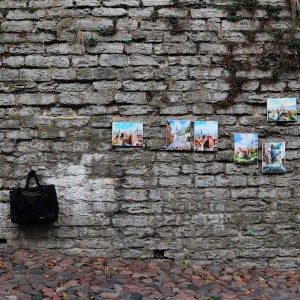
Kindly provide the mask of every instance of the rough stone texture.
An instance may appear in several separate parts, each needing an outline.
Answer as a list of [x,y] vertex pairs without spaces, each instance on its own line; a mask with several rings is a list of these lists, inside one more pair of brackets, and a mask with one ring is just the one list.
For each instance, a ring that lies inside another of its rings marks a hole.
[[[240,21],[232,22],[223,6],[233,1],[180,1],[181,6],[170,0],[129,0],[79,1],[45,0],[18,1],[1,0],[0,64],[0,249],[56,249],[69,254],[151,258],[155,250],[165,251],[165,257],[181,260],[185,257],[203,263],[224,261],[241,266],[299,267],[300,228],[299,195],[299,122],[290,124],[268,124],[266,120],[266,98],[271,97],[299,97],[300,81],[298,71],[280,75],[279,81],[272,83],[272,69],[262,69],[259,65],[261,56],[271,56],[272,33],[259,30],[268,24],[272,28],[285,28],[289,21],[289,11],[284,0],[266,0],[259,3],[281,7],[283,20],[271,21],[263,8],[253,14],[239,10]],[[9,190],[19,184],[24,185],[26,173],[32,168],[37,170],[42,183],[56,184],[60,207],[60,219],[51,226],[31,226],[24,228],[11,224],[9,217]],[[259,132],[260,142],[270,140],[286,141],[287,159],[287,173],[283,175],[261,175],[260,166],[237,166],[233,164],[233,132]],[[165,121],[173,118],[199,120],[209,118],[220,122],[219,149],[218,153],[167,152],[165,148]],[[136,121],[144,123],[145,145],[141,148],[112,148],[111,143],[111,121]],[[226,62],[232,55],[239,66],[236,76],[241,80],[239,93],[229,107],[216,107],[215,104],[226,100],[232,88],[231,71]]]

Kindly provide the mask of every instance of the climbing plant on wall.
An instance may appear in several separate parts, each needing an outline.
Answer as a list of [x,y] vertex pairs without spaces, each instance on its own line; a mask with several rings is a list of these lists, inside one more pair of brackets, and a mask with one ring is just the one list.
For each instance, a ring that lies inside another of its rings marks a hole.
[[[229,73],[228,81],[230,88],[227,98],[223,101],[218,102],[214,105],[216,109],[228,107],[232,105],[237,97],[242,91],[242,87],[247,78],[238,75],[240,71],[249,71],[252,69],[256,69],[267,72],[271,74],[269,78],[261,79],[260,83],[274,83],[280,80],[280,76],[285,73],[300,71],[300,39],[298,35],[300,4],[300,0],[289,0],[289,4],[291,11],[291,18],[287,18],[285,14],[280,12],[284,11],[284,7],[271,5],[260,5],[258,0],[238,0],[224,7],[228,14],[227,19],[231,22],[239,22],[248,13],[252,21],[259,22],[259,26],[250,30],[240,30],[247,40],[242,43],[233,42],[227,43],[227,54],[223,60],[223,64],[227,69]],[[251,54],[254,56],[251,62],[240,60],[236,50],[245,47],[254,47],[258,45],[257,37],[262,34],[268,34],[271,40],[266,40],[261,43],[263,48],[263,53],[257,54]],[[266,16],[262,17],[257,14],[258,9],[266,11]],[[284,23],[277,27],[275,23],[279,21],[284,21]],[[257,92],[261,91],[258,88]]]

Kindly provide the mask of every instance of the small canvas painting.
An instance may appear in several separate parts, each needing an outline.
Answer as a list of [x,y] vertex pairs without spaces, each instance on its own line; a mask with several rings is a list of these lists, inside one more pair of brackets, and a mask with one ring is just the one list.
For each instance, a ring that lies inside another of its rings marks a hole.
[[271,98],[267,99],[267,113],[268,121],[294,122],[297,121],[297,107],[296,103],[297,99],[295,98],[278,98],[276,99]]
[[191,148],[190,142],[191,130],[191,122],[188,120],[169,120],[168,119],[166,128],[167,134],[167,150],[190,150]]
[[194,124],[194,151],[217,151],[218,139],[218,122],[216,121],[195,121]]
[[112,125],[112,145],[114,146],[118,146],[141,147],[143,144],[143,123],[120,122],[119,122],[113,122]]
[[240,164],[244,165],[251,164],[257,164],[258,162],[258,134],[252,133],[235,133],[234,136],[234,160],[235,164]]
[[285,173],[286,172],[285,163],[285,143],[283,142],[270,142],[266,143],[263,143],[262,148],[262,173],[267,174]]

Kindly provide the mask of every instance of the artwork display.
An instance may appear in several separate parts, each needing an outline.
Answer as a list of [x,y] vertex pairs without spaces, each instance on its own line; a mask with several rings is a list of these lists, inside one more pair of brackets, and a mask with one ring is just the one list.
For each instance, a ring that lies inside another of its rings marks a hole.
[[217,151],[218,139],[218,122],[216,121],[195,121],[194,124],[194,151],[204,152],[205,151]]
[[[242,165],[253,165],[258,164],[258,133],[234,133],[234,163]],[[143,123],[127,122],[112,122],[112,146],[137,147],[143,147]],[[191,121],[187,120],[168,120],[166,127],[166,146],[167,150],[187,151],[191,151]],[[213,152],[218,151],[218,121],[194,121],[194,152]],[[286,172],[285,161],[285,142],[267,142],[262,144],[262,174],[277,174]],[[268,98],[267,103],[268,121],[291,122],[297,121],[297,98]]]
[[114,146],[118,146],[141,147],[143,144],[143,123],[120,122],[119,122],[113,122],[112,125],[112,145]]
[[167,138],[167,150],[190,150],[191,148],[190,142],[191,140],[191,122],[188,120],[169,120],[168,119],[166,128]]
[[276,99],[271,98],[267,99],[267,115],[268,121],[278,121],[289,122],[293,122],[297,121],[297,111],[296,98],[280,98]]
[[285,163],[285,143],[283,142],[269,142],[267,143],[263,143],[262,148],[262,173],[267,174],[281,173],[285,173],[286,172]]
[[234,136],[234,160],[235,164],[240,164],[244,165],[251,164],[257,164],[258,162],[258,134],[252,133],[235,133]]

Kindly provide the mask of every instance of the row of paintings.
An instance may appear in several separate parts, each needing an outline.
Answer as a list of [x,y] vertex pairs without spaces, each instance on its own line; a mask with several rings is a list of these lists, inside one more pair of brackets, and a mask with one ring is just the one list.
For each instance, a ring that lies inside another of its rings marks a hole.
[[[234,133],[234,160],[235,164],[249,165],[250,164],[258,164],[258,134],[252,133]],[[267,142],[262,144],[262,173],[268,174],[281,173],[286,173],[285,162],[285,142]]]
[[[234,133],[234,163],[243,165],[258,164],[258,133]],[[142,147],[143,143],[143,123],[113,122],[112,127],[112,146]],[[194,121],[194,151],[199,152],[213,152],[217,151],[218,139],[218,121]],[[167,134],[167,150],[191,150],[191,122],[188,120],[168,120],[166,128]],[[262,144],[262,172],[267,174],[278,173],[285,173],[285,142],[268,142]]]
[[[112,146],[122,146],[141,147],[143,144],[143,123],[112,122]],[[191,150],[191,122],[188,120],[167,120],[167,150]],[[194,151],[217,151],[218,135],[218,122],[214,121],[196,121],[194,124]]]
[[[194,121],[194,151],[199,152],[213,151],[217,151],[218,139],[218,121]],[[167,150],[191,150],[191,122],[188,120],[169,120],[166,127],[167,143]]]

